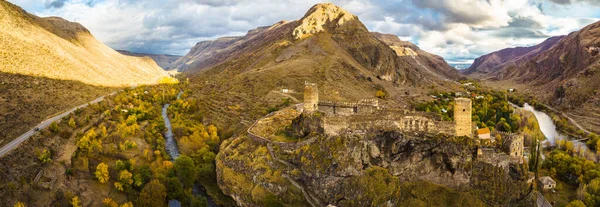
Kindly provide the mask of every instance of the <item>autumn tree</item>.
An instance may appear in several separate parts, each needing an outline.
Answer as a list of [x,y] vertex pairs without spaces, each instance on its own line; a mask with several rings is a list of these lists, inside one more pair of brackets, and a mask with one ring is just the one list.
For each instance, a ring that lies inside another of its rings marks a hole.
[[95,175],[97,179],[98,179],[100,183],[105,183],[109,180],[109,176],[108,165],[107,165],[104,163],[100,163],[97,167],[96,172],[95,170]]
[[118,205],[113,199],[109,198],[105,198],[102,203],[104,203],[102,204],[106,207],[119,207]]
[[24,203],[20,202],[18,202],[14,204],[14,207],[26,207]]
[[76,129],[77,127],[75,120],[74,121],[73,117],[71,117],[68,122],[68,124],[71,128]]
[[79,198],[77,197],[79,196],[74,196],[71,200],[70,204],[74,207],[80,207],[80,202],[81,202]]
[[138,199],[138,203],[140,206],[161,207],[165,205],[165,199],[167,194],[165,186],[159,181],[157,180],[152,180],[152,181],[145,185]]
[[58,131],[60,130],[59,126],[57,122],[52,122],[49,127],[50,131],[54,133],[60,132]]
[[586,206],[582,201],[578,200],[575,200],[566,205],[566,207],[586,207]]

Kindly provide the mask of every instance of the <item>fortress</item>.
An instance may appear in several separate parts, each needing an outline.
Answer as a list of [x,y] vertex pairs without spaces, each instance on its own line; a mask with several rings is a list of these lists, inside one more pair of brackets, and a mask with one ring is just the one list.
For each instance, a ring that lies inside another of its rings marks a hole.
[[[456,98],[454,108],[454,121],[442,121],[440,115],[434,113],[407,111],[409,110],[389,109],[385,109],[379,105],[378,99],[366,99],[356,102],[337,102],[320,100],[317,85],[313,83],[305,83],[303,113],[311,113],[318,112],[323,113],[322,122],[324,133],[333,136],[350,133],[358,133],[360,134],[378,130],[387,131],[399,131],[407,133],[438,134],[443,134],[457,136],[464,136],[473,138],[475,128],[472,121],[472,101],[467,98]],[[480,148],[478,151],[478,157],[481,161],[493,164],[507,169],[509,163],[522,163],[524,147],[524,135],[497,131],[493,131],[492,138],[499,134],[502,138],[500,153],[491,148]]]
[[326,114],[323,118],[323,127],[326,134],[331,135],[338,135],[342,133],[363,133],[370,130],[395,130],[405,132],[425,133],[434,134],[442,134],[472,137],[473,133],[473,124],[471,118],[472,107],[470,99],[462,98],[457,98],[454,113],[457,118],[455,122],[449,121],[442,121],[440,116],[434,113],[408,111],[406,110],[383,109],[379,104],[378,100],[374,99],[366,99],[356,102],[342,102],[324,101],[319,99],[318,88],[316,84],[305,82],[303,113],[309,113],[320,112]]

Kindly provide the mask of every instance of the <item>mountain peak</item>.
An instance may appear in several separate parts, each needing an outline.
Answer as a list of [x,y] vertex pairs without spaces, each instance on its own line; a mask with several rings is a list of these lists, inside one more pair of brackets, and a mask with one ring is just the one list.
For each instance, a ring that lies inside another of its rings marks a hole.
[[317,33],[324,31],[325,26],[332,23],[336,25],[332,26],[340,26],[347,22],[351,20],[356,20],[359,18],[342,8],[331,3],[320,3],[313,6],[300,21],[302,21],[300,25],[294,29],[293,33],[294,39],[300,39],[305,38]]

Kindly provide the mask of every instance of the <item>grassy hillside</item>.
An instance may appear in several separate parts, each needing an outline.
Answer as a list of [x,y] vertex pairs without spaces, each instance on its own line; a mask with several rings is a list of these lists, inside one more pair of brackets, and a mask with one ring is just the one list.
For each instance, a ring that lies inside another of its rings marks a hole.
[[118,89],[92,86],[75,81],[66,81],[12,74],[0,72],[0,145],[6,144],[18,136],[52,115],[71,108],[85,103]]
[[122,55],[95,39],[89,31],[80,24],[67,21],[58,17],[41,18],[30,14],[19,7],[4,0],[0,2],[0,54],[0,72],[16,73],[65,80],[75,80],[94,85],[111,86],[128,86],[142,84],[156,84],[159,78],[167,75],[151,58],[145,58],[131,57]]

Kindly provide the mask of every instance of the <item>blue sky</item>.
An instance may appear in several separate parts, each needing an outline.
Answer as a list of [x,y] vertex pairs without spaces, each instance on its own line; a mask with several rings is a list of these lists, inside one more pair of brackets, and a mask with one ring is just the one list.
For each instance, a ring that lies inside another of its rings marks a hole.
[[[370,30],[398,35],[401,39],[413,42],[423,49],[442,56],[449,62],[469,62],[482,55],[501,49],[509,47],[534,45],[551,36],[564,35],[600,20],[600,1],[596,0],[397,0],[393,1],[375,0],[335,0],[331,2],[355,14]],[[79,22],[89,29],[99,40],[114,48],[147,53],[162,53],[184,55],[196,42],[213,39],[223,36],[242,35],[254,28],[273,24],[281,20],[295,20],[301,18],[310,7],[320,1],[312,0],[169,0],[8,0],[39,16],[59,16],[71,21]]]

